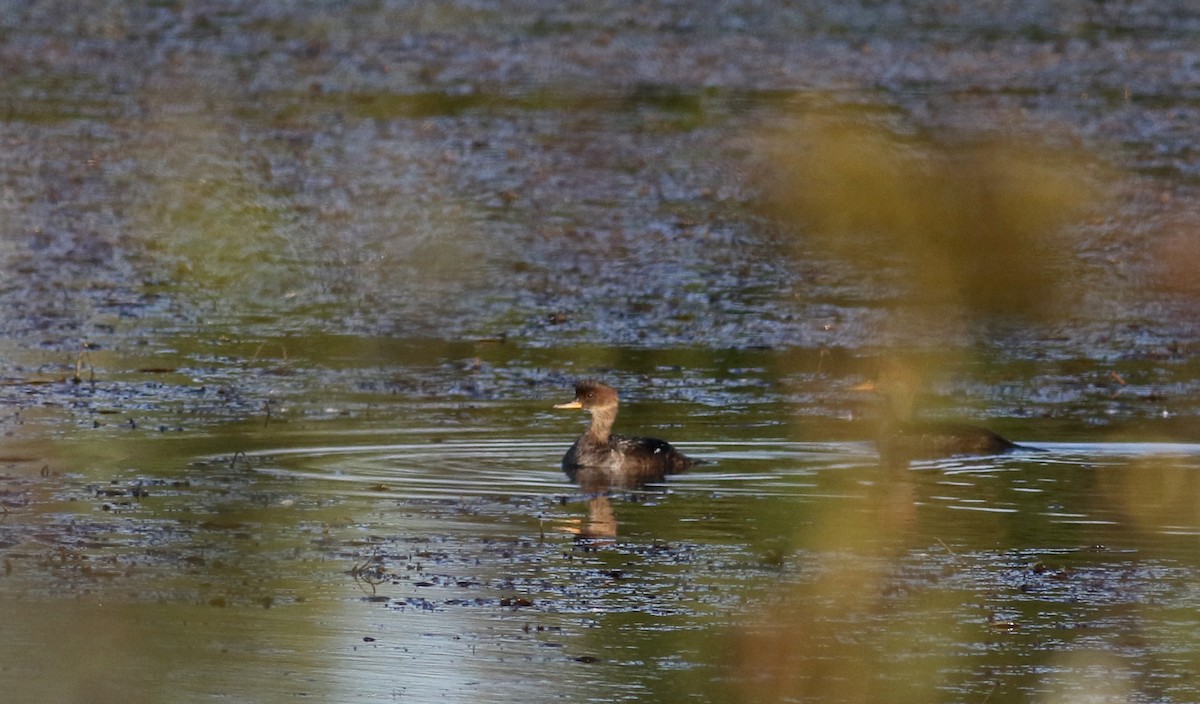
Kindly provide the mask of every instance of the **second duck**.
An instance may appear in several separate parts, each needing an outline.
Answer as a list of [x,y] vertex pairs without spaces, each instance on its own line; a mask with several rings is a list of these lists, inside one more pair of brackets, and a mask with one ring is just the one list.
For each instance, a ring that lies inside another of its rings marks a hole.
[[1022,451],[1042,452],[1039,448],[1017,444],[986,428],[962,423],[918,420],[914,416],[914,400],[917,394],[917,376],[911,368],[893,361],[883,363],[876,380],[857,385],[855,390],[876,392],[883,397],[876,444],[882,458],[889,461],[905,462],[909,460],[930,459],[969,455],[996,455]]

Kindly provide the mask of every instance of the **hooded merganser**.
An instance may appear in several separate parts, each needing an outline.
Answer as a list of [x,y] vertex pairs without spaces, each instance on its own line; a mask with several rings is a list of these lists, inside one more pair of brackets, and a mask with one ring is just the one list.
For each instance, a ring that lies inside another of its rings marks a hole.
[[913,410],[917,387],[915,375],[905,367],[893,363],[882,367],[876,380],[855,386],[854,390],[878,392],[883,398],[879,431],[876,441],[881,458],[906,460],[943,458],[964,455],[995,455],[1018,451],[1041,451],[1037,448],[1017,444],[986,428],[953,422],[927,421],[914,420]]
[[592,419],[587,429],[565,454],[562,460],[562,468],[571,480],[591,484],[605,483],[611,486],[634,487],[647,483],[661,481],[666,475],[684,472],[699,462],[686,456],[665,441],[653,438],[615,435],[611,432],[618,410],[619,398],[616,389],[598,381],[587,380],[576,383],[574,401],[556,405],[555,409],[581,409],[591,413]]

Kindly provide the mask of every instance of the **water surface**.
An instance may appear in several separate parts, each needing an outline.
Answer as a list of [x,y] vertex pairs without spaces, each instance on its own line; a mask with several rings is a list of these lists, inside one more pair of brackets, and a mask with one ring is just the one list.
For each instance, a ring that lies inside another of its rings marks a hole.
[[[401,4],[371,1],[316,5],[91,2],[83,13],[52,2],[0,3],[0,466],[0,688],[14,701],[431,701],[1197,701],[1197,333],[1197,20],[1188,3],[741,3],[626,8],[567,2]],[[665,437],[710,463],[644,491],[583,497],[557,467],[584,419],[551,411],[583,376],[601,377],[622,390],[620,428]],[[896,355],[926,371],[921,414],[980,423],[1047,452],[879,468],[870,443],[876,404],[851,389]]]
[[[270,701],[312,696],[341,701],[395,698],[602,700],[688,696],[707,701],[742,701],[747,690],[766,697],[784,668],[790,689],[828,698],[849,686],[911,698],[1036,697],[1071,690],[1101,699],[1186,700],[1195,695],[1194,660],[1200,525],[1186,489],[1194,486],[1200,445],[1141,443],[1043,443],[1046,453],[917,463],[908,469],[879,468],[869,442],[681,440],[679,447],[711,462],[659,486],[607,496],[582,496],[556,467],[566,441],[543,430],[520,440],[446,429],[329,431],[305,426],[210,440],[210,445],[283,443],[137,470],[114,461],[109,482],[68,474],[24,478],[9,474],[3,536],[10,621],[34,639],[3,644],[8,673],[30,673],[18,689],[31,699],[65,697],[93,682],[123,682],[110,696],[187,701],[219,696]],[[32,653],[66,643],[87,667],[65,679]],[[97,625],[88,646],[68,636],[73,618]],[[1112,673],[1102,684],[1091,680],[1096,667]]]

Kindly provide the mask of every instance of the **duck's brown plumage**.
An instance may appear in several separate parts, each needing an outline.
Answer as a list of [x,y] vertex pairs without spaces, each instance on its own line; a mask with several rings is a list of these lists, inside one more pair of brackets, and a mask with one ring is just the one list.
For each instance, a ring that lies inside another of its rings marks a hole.
[[881,456],[890,459],[934,459],[962,455],[993,455],[1022,450],[1037,451],[1039,449],[1017,444],[986,428],[963,423],[915,420],[913,410],[917,387],[916,376],[909,368],[891,362],[881,368],[875,380],[855,388],[862,390],[873,390],[883,397],[879,430],[876,441]]
[[611,432],[617,415],[619,399],[616,389],[592,379],[576,383],[574,401],[554,406],[560,409],[581,409],[590,413],[592,417],[587,429],[566,452],[562,460],[562,468],[571,480],[581,484],[632,487],[661,480],[668,475],[683,472],[698,463],[677,450],[668,442],[654,438],[616,435]]

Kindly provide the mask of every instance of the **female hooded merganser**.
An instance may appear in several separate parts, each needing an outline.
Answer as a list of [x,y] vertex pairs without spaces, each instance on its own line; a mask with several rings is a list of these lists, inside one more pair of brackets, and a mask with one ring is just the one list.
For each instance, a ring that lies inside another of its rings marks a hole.
[[916,376],[904,366],[893,363],[883,367],[876,380],[855,386],[855,390],[875,391],[883,397],[879,433],[876,441],[881,458],[902,460],[933,459],[964,455],[995,455],[1018,451],[1039,451],[1039,448],[1019,445],[988,429],[972,425],[949,422],[914,420],[913,406],[917,390]]
[[565,454],[562,460],[562,468],[571,480],[589,484],[604,483],[611,486],[634,487],[647,483],[661,481],[666,475],[684,472],[698,462],[682,454],[667,442],[654,438],[613,435],[611,431],[617,414],[619,399],[615,389],[598,381],[584,380],[576,384],[574,401],[556,405],[555,409],[581,409],[591,413],[592,419],[587,429]]

